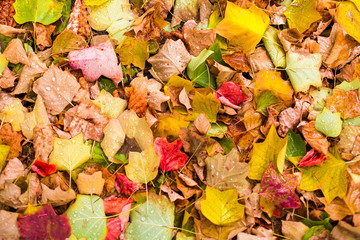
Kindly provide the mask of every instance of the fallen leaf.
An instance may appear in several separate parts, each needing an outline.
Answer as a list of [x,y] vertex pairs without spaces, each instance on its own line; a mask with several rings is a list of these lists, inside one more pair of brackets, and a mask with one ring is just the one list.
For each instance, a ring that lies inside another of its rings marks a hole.
[[[0,88],[9,88],[14,86],[15,85],[15,81],[17,77],[15,75],[7,66],[3,71],[0,76]],[[0,55],[0,59],[1,57],[3,55]],[[0,61],[1,63],[1,59]],[[0,71],[1,73],[1,69]]]
[[68,56],[69,62],[70,67],[74,69],[81,69],[86,80],[93,82],[97,80],[102,75],[111,79],[117,84],[123,80],[122,72],[121,67],[117,63],[117,58],[114,50],[112,45],[109,41],[104,43],[103,43],[96,46],[87,48],[80,50],[71,51]]
[[11,159],[19,156],[22,152],[22,147],[21,143],[24,139],[22,135],[14,130],[11,126],[10,124],[4,124],[0,129],[0,143],[6,145],[10,147],[10,150],[8,154],[8,158]]
[[186,120],[185,117],[179,114],[174,114],[169,116],[163,115],[165,116],[159,116],[155,133],[156,138],[157,137],[169,137],[173,139],[175,139],[179,137],[180,129],[183,128],[187,128],[189,125],[189,121]]
[[200,115],[195,119],[194,123],[193,123],[197,130],[202,134],[206,135],[209,131],[211,129],[211,125],[209,121],[206,117],[204,113],[200,113]]
[[304,224],[300,222],[292,221],[286,221],[282,220],[281,223],[282,223],[282,227],[281,229],[283,234],[287,237],[294,240],[302,240],[305,234],[305,233],[309,228]]
[[128,65],[132,64],[136,67],[138,67],[142,69],[145,67],[145,63],[149,56],[148,46],[147,42],[140,39],[129,37],[126,38],[121,42],[115,51],[120,55],[121,63],[124,65]]
[[318,165],[323,163],[325,159],[325,156],[317,151],[313,149],[309,151],[308,151],[303,158],[302,158],[298,164],[299,167],[304,167],[309,166]]
[[38,124],[34,127],[33,131],[34,135],[33,146],[34,144],[35,155],[43,161],[48,161],[48,158],[53,149],[53,140],[54,136],[52,126],[51,124]]
[[250,64],[249,60],[245,53],[241,52],[234,52],[230,54],[226,54],[222,56],[223,60],[230,66],[234,69],[237,70],[239,70],[243,72],[249,72],[251,71]]
[[68,104],[70,104],[73,98],[77,92],[79,90],[80,86],[75,77],[68,72],[64,71],[53,65],[44,73],[44,75],[36,81],[34,86],[33,91],[38,94],[43,98],[45,106],[50,113],[55,115],[61,113]]
[[216,33],[228,39],[230,44],[238,48],[245,53],[249,53],[253,51],[258,43],[260,42],[265,31],[270,21],[268,15],[251,3],[250,7],[247,9],[243,8],[233,3],[228,1],[225,13],[225,17],[216,27]]
[[5,182],[14,180],[25,175],[25,170],[23,165],[19,159],[17,158],[12,158],[7,162],[6,166],[2,171],[0,177],[0,186],[3,186]]
[[19,214],[3,210],[0,210],[0,221],[3,223],[0,229],[0,238],[7,239],[19,239],[20,237],[20,233],[18,227],[18,221],[17,221]]
[[208,186],[215,188],[222,191],[231,189],[236,188],[239,195],[243,195],[245,190],[249,188],[249,184],[246,179],[250,169],[250,166],[246,163],[240,161],[240,157],[238,151],[234,148],[226,155],[217,154],[211,157],[206,158],[206,168],[207,172],[206,179]]
[[30,62],[27,55],[22,43],[20,39],[16,38],[16,39],[11,40],[7,45],[6,49],[4,50],[3,54],[8,61],[15,64],[22,63],[26,65],[30,65]]
[[315,129],[322,133],[328,137],[336,137],[340,135],[342,128],[342,123],[339,112],[335,113],[333,113],[325,107],[322,112],[322,113],[316,116]]
[[360,236],[360,227],[356,227],[352,226],[344,221],[340,221],[334,228],[331,232],[330,237],[330,239],[337,239],[335,240],[345,239],[354,240],[359,238]]
[[87,194],[91,195],[95,194],[97,195],[101,195],[103,191],[105,181],[102,177],[102,171],[98,171],[90,175],[84,173],[80,173],[76,181],[77,186],[80,193],[81,194]]
[[237,198],[237,194],[236,189],[232,189],[224,191],[220,191],[214,188],[207,186],[205,192],[206,190],[206,198],[200,201],[201,211],[204,216],[209,220],[216,225],[224,226],[223,225],[234,223],[239,220],[244,216],[244,212],[245,206],[238,203]]
[[47,47],[51,47],[52,45],[52,43],[51,36],[54,31],[56,26],[55,25],[51,25],[45,26],[39,23],[33,23],[34,29],[34,35],[36,42],[36,44],[39,49],[39,50],[43,50]]
[[161,185],[160,188],[161,191],[167,193],[171,202],[175,202],[177,200],[184,200],[185,198],[170,188],[169,186],[165,185]]
[[152,75],[156,78],[164,82],[166,82],[174,75],[180,74],[186,67],[190,61],[191,57],[185,47],[184,43],[180,40],[175,41],[171,40],[167,40],[159,52],[155,55],[149,58],[148,61],[152,66]]
[[215,95],[219,100],[219,101],[225,105],[238,109],[240,108],[240,103],[241,103],[247,100],[246,96],[242,93],[241,88],[241,86],[231,81],[228,81],[221,85],[221,87],[217,90]]
[[357,90],[353,90],[345,92],[344,90],[338,88],[334,88],[333,90],[333,94],[327,98],[325,107],[334,113],[338,112],[340,113],[342,118],[345,119],[353,118],[359,115],[360,115],[360,102]]
[[193,1],[185,0],[179,0],[175,2],[173,17],[171,23],[171,27],[173,27],[179,24],[183,21],[184,22],[191,20],[196,20],[198,16],[199,5],[199,1],[197,0]]
[[109,161],[117,163],[118,161],[114,157],[116,153],[120,150],[125,140],[125,134],[122,128],[118,119],[111,119],[104,129],[104,137],[101,143],[101,146],[106,156],[108,157]]
[[3,169],[4,166],[10,150],[10,146],[0,144],[0,169]]
[[49,164],[46,162],[40,161],[42,160],[37,159],[33,164],[31,167],[31,170],[35,172],[41,176],[44,177],[56,172],[57,169],[56,166],[57,165]]
[[124,207],[128,205],[128,204],[132,205],[130,204],[134,201],[130,198],[119,198],[112,196],[107,198],[106,197],[103,201],[104,207],[104,212],[107,214],[117,214],[122,212]]
[[[78,35],[74,32],[70,30],[66,30],[62,32],[55,38],[55,39],[52,46],[52,54],[56,55],[57,54],[62,54],[73,51],[73,49],[80,49],[86,47],[87,47],[87,43],[82,37]],[[77,2],[82,2],[78,0],[77,0]]]
[[124,233],[125,227],[129,220],[130,212],[132,204],[128,204],[123,207],[121,212],[120,213],[121,215],[116,218],[108,219],[107,222],[107,231],[106,240],[115,240],[120,238],[118,237],[124,237]]
[[25,216],[20,216],[18,224],[19,224],[19,229],[21,233],[21,237],[24,239],[33,239],[34,236],[39,239],[65,239],[70,236],[71,231],[68,219],[66,215],[57,215],[51,205],[46,205],[40,209],[37,213]]
[[340,152],[351,153],[353,149],[354,144],[357,137],[360,133],[360,127],[354,126],[345,126],[340,135],[339,136],[340,139],[338,143],[337,142],[337,146]]
[[192,118],[195,119],[203,112],[204,112],[206,117],[211,123],[215,123],[217,119],[217,114],[220,108],[220,101],[215,97],[213,93],[208,93],[210,94],[204,95],[199,92],[195,92],[195,94],[193,98],[192,106],[193,110]]
[[160,167],[164,172],[178,170],[182,168],[184,166],[188,159],[188,157],[185,153],[181,152],[182,144],[182,140],[178,139],[170,143],[169,143],[165,137],[159,137],[154,140],[154,146],[155,152],[160,158]]
[[279,67],[284,68],[286,67],[286,59],[285,52],[282,46],[282,44],[278,36],[278,29],[275,28],[270,26],[265,32],[263,37],[262,39],[264,43],[264,45],[275,67]]
[[74,203],[69,207],[65,213],[69,221],[71,228],[71,233],[78,239],[82,238],[91,239],[93,238],[98,239],[105,239],[107,230],[103,203],[102,199],[96,196],[84,195],[78,194]]
[[148,111],[148,103],[146,99],[147,93],[146,89],[144,88],[131,87],[125,89],[126,93],[125,91],[126,96],[129,100],[128,108],[135,111],[135,113],[140,117],[144,117],[146,114],[147,109]]
[[87,145],[83,143],[83,136],[81,132],[80,134],[73,138],[68,140],[66,139],[60,139],[54,136],[54,148],[50,155],[49,160],[50,158],[50,164],[54,164],[57,166],[58,170],[62,170],[70,172],[78,167],[82,164],[89,160],[90,154],[91,146]]
[[[16,131],[20,131],[21,129],[21,125],[24,120],[27,110],[22,104],[20,99],[11,97],[10,96],[9,101],[4,102],[4,104],[0,104],[0,118],[3,122],[7,122],[11,124],[12,128]],[[4,97],[3,99],[5,100],[5,95],[0,97]]]
[[76,198],[76,194],[74,190],[70,189],[66,191],[62,190],[60,186],[58,186],[54,189],[49,188],[49,187],[44,184],[41,184],[42,192],[41,199],[41,203],[44,204],[50,204],[55,207],[64,205],[68,203]]
[[120,173],[116,173],[116,188],[118,192],[127,195],[131,195],[138,190],[141,186],[141,184],[135,183],[129,179],[128,179],[126,175]]
[[359,30],[360,20],[360,14],[354,3],[350,2],[346,2],[339,4],[336,10],[336,19],[339,23],[346,31],[350,36],[352,36],[358,43],[360,40],[360,34]]
[[71,11],[67,25],[64,32],[66,32],[69,30],[77,34],[85,39],[87,39],[91,34],[91,30],[90,26],[88,22],[89,14],[86,8],[86,4],[84,1],[80,0],[75,0],[75,2]]
[[320,152],[326,156],[327,155],[330,144],[325,136],[319,132],[315,129],[315,121],[310,121],[312,122],[301,122],[298,126],[298,127],[302,134],[305,139],[310,146],[317,151]]
[[189,53],[194,56],[198,56],[203,49],[207,49],[213,44],[214,44],[216,38],[216,34],[215,30],[197,30],[190,28],[183,27],[184,38],[189,47]]

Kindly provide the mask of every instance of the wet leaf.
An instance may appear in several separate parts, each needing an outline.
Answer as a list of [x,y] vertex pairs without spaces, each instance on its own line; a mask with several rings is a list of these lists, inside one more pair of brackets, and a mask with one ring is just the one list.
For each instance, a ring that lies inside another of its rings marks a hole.
[[95,105],[101,109],[100,113],[103,114],[107,115],[109,118],[114,119],[119,117],[119,116],[126,108],[127,103],[126,100],[120,98],[114,97],[108,92],[106,90],[102,89],[98,97],[93,101],[92,101]]
[[115,51],[120,55],[121,63],[124,65],[128,65],[132,64],[135,66],[143,69],[145,67],[145,63],[149,56],[148,46],[147,42],[140,39],[130,37],[126,37],[116,49]]
[[169,171],[178,170],[182,168],[184,166],[188,159],[188,157],[185,153],[181,152],[182,144],[181,140],[179,139],[178,139],[173,142],[169,143],[165,137],[159,137],[155,139],[154,144],[154,148],[156,153],[160,158],[160,167],[164,172]]
[[320,132],[329,137],[336,137],[340,135],[342,128],[342,122],[340,117],[340,113],[333,113],[325,107],[322,112],[321,114],[317,115],[316,119],[315,128]]

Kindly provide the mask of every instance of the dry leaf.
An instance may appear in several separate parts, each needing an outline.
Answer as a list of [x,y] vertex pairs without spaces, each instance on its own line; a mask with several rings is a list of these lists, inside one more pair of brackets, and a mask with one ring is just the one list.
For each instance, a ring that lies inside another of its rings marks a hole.
[[39,23],[33,23],[34,28],[34,32],[36,39],[36,44],[39,50],[43,50],[47,47],[51,47],[52,45],[52,43],[51,36],[54,31],[56,26],[54,25],[48,25],[46,26]]
[[20,39],[17,38],[10,41],[7,46],[3,53],[8,61],[15,64],[20,63],[22,63],[26,65],[30,65],[30,62],[27,56],[24,48],[22,43]]
[[8,159],[11,159],[19,156],[22,152],[22,148],[21,143],[24,139],[21,133],[14,131],[10,124],[5,123],[0,129],[0,140],[1,144],[2,144],[10,146],[10,151],[8,155]]
[[315,121],[308,122],[308,123],[303,121],[298,125],[298,129],[300,130],[308,144],[317,151],[322,153],[326,156],[327,155],[330,144],[325,136],[319,132],[315,129]]

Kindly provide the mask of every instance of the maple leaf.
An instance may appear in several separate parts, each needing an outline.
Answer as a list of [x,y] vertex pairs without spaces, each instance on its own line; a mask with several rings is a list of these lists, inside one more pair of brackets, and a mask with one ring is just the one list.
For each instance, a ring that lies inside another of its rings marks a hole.
[[271,163],[276,166],[277,170],[282,174],[285,159],[286,149],[287,149],[288,135],[284,138],[280,138],[276,132],[276,128],[272,125],[266,138],[264,142],[260,143],[255,143],[254,145],[253,154],[251,159],[249,163],[251,167],[248,177],[251,179],[261,180],[263,173],[267,170]]
[[31,167],[31,170],[35,172],[41,176],[44,177],[49,175],[57,171],[56,165],[52,164],[49,164],[38,159],[37,159]]
[[111,79],[117,84],[122,80],[122,72],[121,67],[117,63],[117,58],[112,45],[108,40],[108,42],[102,43],[96,46],[70,52],[68,56],[69,62],[70,67],[74,69],[81,69],[85,78],[89,81],[95,81],[102,75]]
[[217,90],[215,95],[219,100],[219,101],[225,105],[238,109],[240,108],[240,103],[244,102],[247,99],[245,95],[244,96],[241,90],[241,86],[231,81],[230,81],[221,85],[221,87]]
[[129,179],[126,175],[119,173],[117,173],[116,176],[115,185],[118,192],[126,195],[130,195],[136,191],[141,187],[141,184],[135,183]]
[[170,143],[169,143],[165,137],[159,137],[155,139],[154,144],[154,148],[156,153],[160,158],[160,167],[164,172],[176,170],[180,169],[184,166],[188,159],[188,157],[185,153],[181,152],[182,144],[182,140],[178,139]]
[[21,234],[22,239],[35,239],[33,238],[40,239],[65,239],[70,236],[71,229],[69,223],[68,219],[66,215],[62,215],[58,216],[55,212],[51,205],[46,205],[40,209],[37,213],[31,215],[23,216],[19,217],[19,227]]
[[214,188],[207,186],[205,192],[206,190],[206,198],[200,201],[201,211],[208,220],[215,224],[220,226],[228,224],[233,223],[239,220],[244,216],[244,212],[245,206],[237,202],[237,193],[236,189],[232,189],[224,191],[220,191]]
[[266,212],[271,216],[281,217],[281,211],[284,209],[294,209],[300,207],[300,201],[299,197],[295,194],[295,189],[297,185],[297,179],[295,175],[285,173],[279,176],[276,172],[274,167],[271,162],[269,168],[265,171],[261,181],[260,206]]

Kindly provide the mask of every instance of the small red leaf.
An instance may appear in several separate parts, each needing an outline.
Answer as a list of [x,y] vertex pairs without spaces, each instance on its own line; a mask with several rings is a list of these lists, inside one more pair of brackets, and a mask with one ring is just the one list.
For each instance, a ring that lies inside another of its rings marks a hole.
[[[107,221],[107,235],[105,239],[106,240],[117,240],[122,232],[123,232],[125,228],[125,224],[129,221],[129,215],[131,208],[131,204],[126,204],[128,205],[123,206],[121,213],[123,213],[121,215],[115,218],[109,219]],[[123,238],[119,238],[121,239],[123,239]]]
[[66,215],[57,215],[51,205],[47,205],[42,208],[35,214],[24,216],[19,217],[18,223],[21,234],[22,239],[36,240],[49,239],[60,240],[64,240],[69,237],[71,232],[71,228],[68,220]]
[[241,86],[231,81],[229,81],[221,85],[221,87],[217,90],[215,95],[218,100],[225,105],[232,107],[236,109],[239,109],[240,103],[241,103],[247,100],[246,96],[242,93],[241,88]]
[[154,142],[154,146],[156,154],[160,157],[160,167],[164,172],[168,171],[177,170],[183,167],[187,161],[188,160],[188,156],[184,153],[180,151],[182,147],[182,141],[179,139],[171,143],[169,143],[165,137],[157,137]]
[[110,197],[103,200],[105,214],[117,214],[121,212],[124,206],[128,204],[133,202],[134,201],[130,198],[124,198]]
[[313,149],[309,151],[308,151],[304,157],[302,158],[298,164],[299,167],[304,167],[318,165],[324,162],[325,158],[325,156],[321,153]]
[[130,195],[134,192],[138,190],[141,186],[141,184],[138,184],[133,182],[124,175],[120,173],[117,173],[116,175],[115,186],[118,192],[126,195]]
[[96,46],[70,52],[68,56],[69,62],[70,67],[74,69],[81,69],[86,80],[91,81],[95,81],[102,75],[111,79],[116,83],[120,82],[122,78],[122,71],[121,67],[117,63],[117,58],[111,42],[106,42]]
[[47,163],[42,161],[39,159],[37,159],[31,167],[31,170],[35,172],[41,176],[44,177],[49,175],[57,171],[56,165]]

